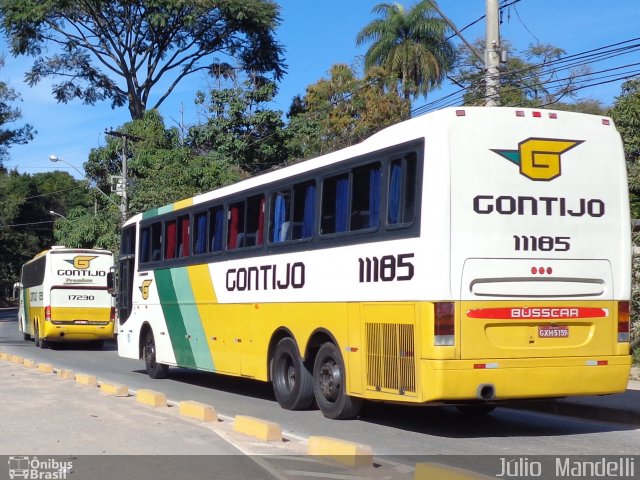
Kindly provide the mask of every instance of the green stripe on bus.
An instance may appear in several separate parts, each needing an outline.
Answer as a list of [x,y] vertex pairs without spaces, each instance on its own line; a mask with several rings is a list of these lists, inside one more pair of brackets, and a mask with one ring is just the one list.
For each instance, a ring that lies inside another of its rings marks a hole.
[[187,335],[189,336],[191,347],[197,368],[212,371],[214,371],[214,366],[210,350],[206,340],[206,336],[191,286],[187,268],[175,268],[170,270],[179,305],[186,330]]
[[23,288],[23,295],[24,317],[22,321],[24,325],[24,333],[32,335],[35,333],[30,330],[30,293],[29,288]]
[[194,357],[189,340],[186,338],[187,332],[181,310],[177,301],[177,297],[170,269],[162,269],[154,271],[160,301],[165,319],[176,361],[179,366],[193,368],[196,366]]
[[145,219],[153,217],[158,215],[158,208],[154,208],[147,211],[143,212],[142,217],[142,219]]

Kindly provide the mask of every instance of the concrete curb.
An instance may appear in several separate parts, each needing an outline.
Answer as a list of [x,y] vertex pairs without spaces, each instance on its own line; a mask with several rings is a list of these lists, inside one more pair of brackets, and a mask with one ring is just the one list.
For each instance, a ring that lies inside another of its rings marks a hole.
[[276,423],[263,420],[248,416],[240,415],[234,417],[233,428],[234,431],[245,434],[266,442],[277,441],[282,441],[282,433],[280,425]]
[[113,395],[119,397],[126,397],[129,395],[129,391],[128,386],[124,385],[104,382],[100,382],[99,385],[101,392],[108,395]]
[[218,417],[214,407],[197,401],[179,401],[179,413],[184,416],[197,419],[204,422],[218,422]]
[[163,407],[167,407],[168,405],[166,397],[164,393],[158,392],[153,390],[145,389],[139,389],[136,393],[136,401],[139,403],[150,406],[154,408]]
[[98,386],[97,378],[95,376],[86,374],[79,373],[75,375],[75,381],[80,384],[83,385],[87,386],[94,387],[94,388]]
[[307,454],[309,455],[325,457],[347,466],[354,467],[371,467],[373,464],[373,451],[370,446],[359,444],[330,437],[320,436],[310,436],[308,442],[308,447]]

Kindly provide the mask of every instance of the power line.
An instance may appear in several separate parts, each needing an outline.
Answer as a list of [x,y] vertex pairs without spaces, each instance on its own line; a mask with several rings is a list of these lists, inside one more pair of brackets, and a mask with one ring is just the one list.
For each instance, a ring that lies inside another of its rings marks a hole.
[[50,224],[55,222],[51,220],[49,221],[34,222],[28,223],[14,224],[4,225],[0,225],[0,228],[18,227],[22,226],[26,226],[44,224]]

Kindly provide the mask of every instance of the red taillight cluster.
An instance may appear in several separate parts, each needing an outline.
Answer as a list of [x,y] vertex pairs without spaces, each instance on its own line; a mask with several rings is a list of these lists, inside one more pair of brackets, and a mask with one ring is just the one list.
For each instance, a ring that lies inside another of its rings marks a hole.
[[618,335],[618,342],[629,342],[629,331],[630,327],[629,312],[629,301],[619,301],[618,304],[618,325],[617,329]]
[[434,304],[434,344],[438,346],[450,346],[455,344],[455,304],[452,302],[439,302]]
[[51,321],[51,306],[45,306],[44,314],[45,316],[45,321]]
[[115,321],[115,307],[111,307],[110,312],[110,321],[113,322]]

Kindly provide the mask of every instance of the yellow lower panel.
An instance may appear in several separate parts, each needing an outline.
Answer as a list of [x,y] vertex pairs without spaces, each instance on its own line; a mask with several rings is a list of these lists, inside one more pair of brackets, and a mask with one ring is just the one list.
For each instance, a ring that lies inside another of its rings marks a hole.
[[44,326],[42,334],[42,338],[49,341],[71,342],[76,341],[105,340],[113,338],[114,332],[114,323],[112,322],[107,325],[93,326],[95,325],[55,325],[49,322],[44,322]]
[[[480,385],[491,385],[495,388],[495,400],[555,397],[578,395],[594,395],[624,392],[627,385],[631,361],[631,356],[606,356],[602,357],[572,357],[557,359],[488,359],[481,361],[441,361],[425,360],[421,363],[421,402],[456,400],[476,400]],[[495,368],[473,368],[478,362]],[[588,365],[594,361],[602,363],[606,361],[606,365]]]

